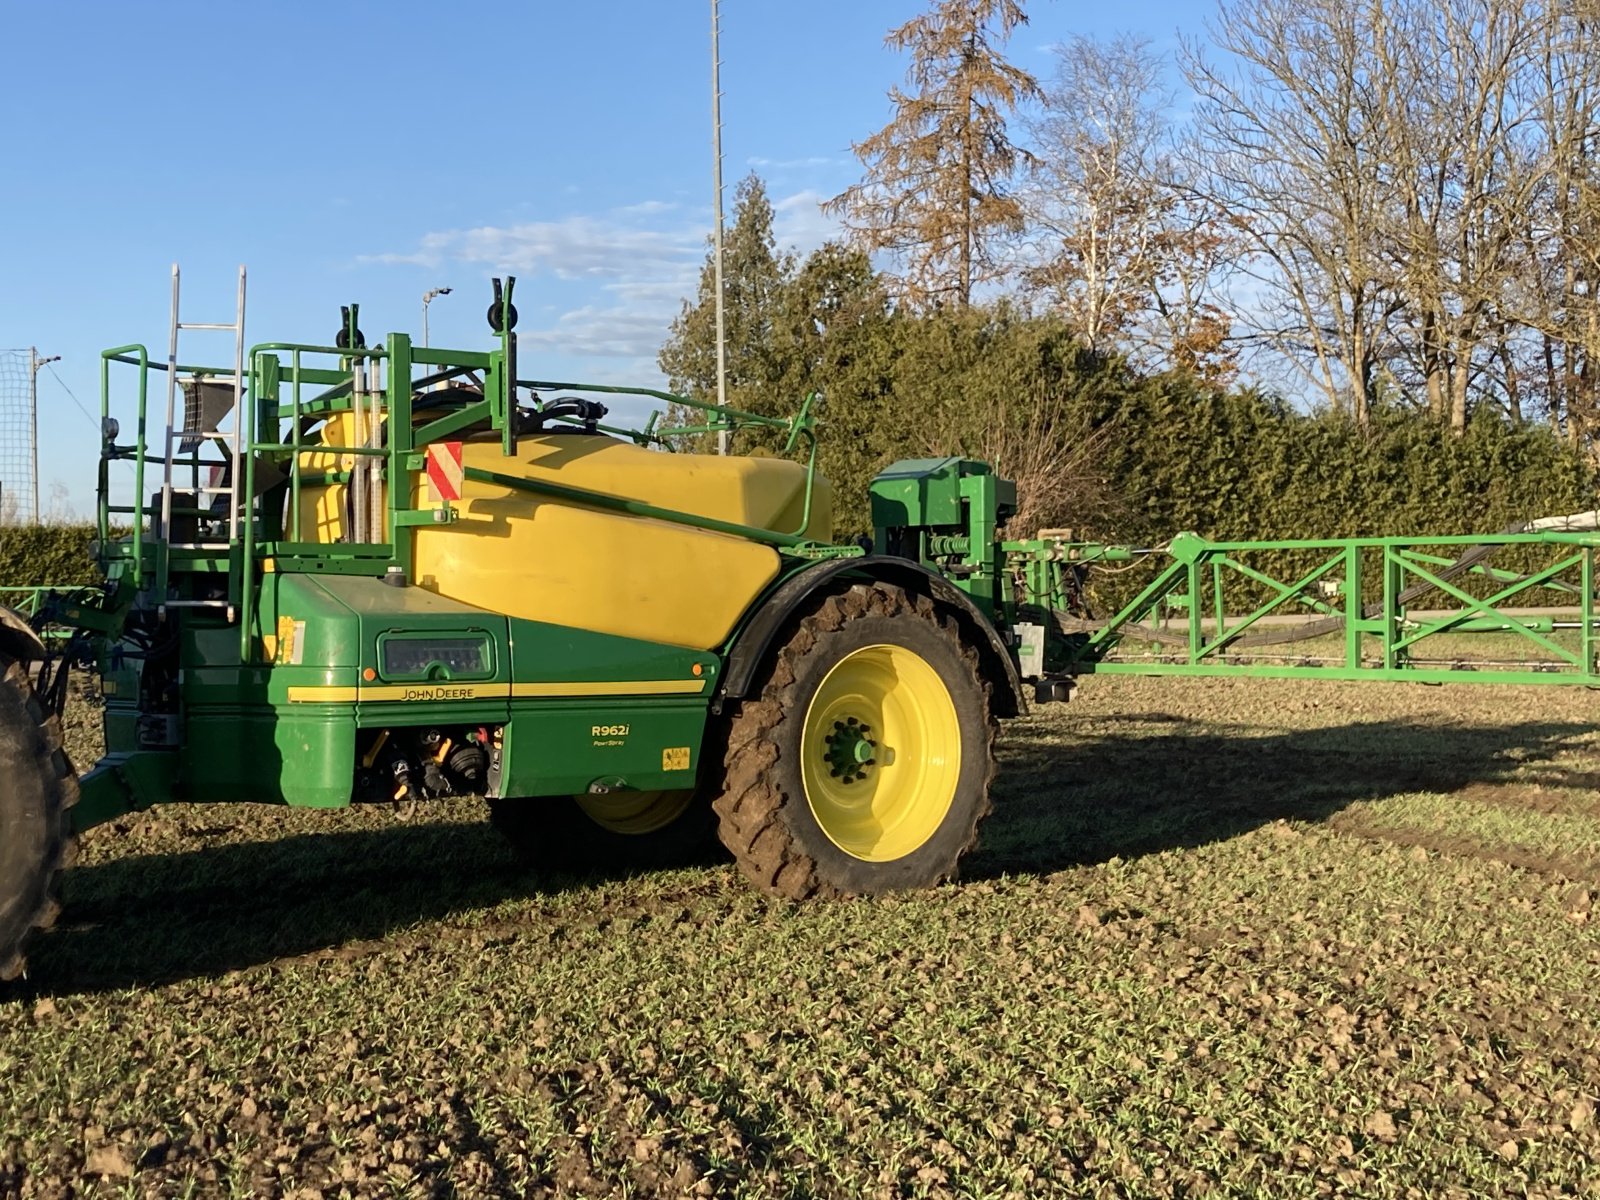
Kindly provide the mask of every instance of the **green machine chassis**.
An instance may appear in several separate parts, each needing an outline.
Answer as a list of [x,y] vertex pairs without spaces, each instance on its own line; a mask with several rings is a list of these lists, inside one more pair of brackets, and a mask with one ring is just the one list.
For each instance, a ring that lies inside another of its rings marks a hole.
[[[402,333],[366,348],[352,306],[335,346],[268,343],[251,348],[244,367],[238,529],[226,535],[203,486],[182,490],[152,500],[145,486],[157,470],[202,476],[204,433],[183,442],[150,438],[147,405],[153,373],[174,368],[133,344],[103,353],[98,555],[105,586],[28,599],[37,622],[73,629],[71,644],[48,653],[40,690],[57,707],[65,697],[63,661],[91,664],[103,679],[108,756],[83,778],[72,821],[79,829],[167,800],[245,800],[319,807],[475,792],[501,797],[685,791],[704,784],[707,731],[727,705],[753,694],[763,664],[804,607],[829,590],[874,580],[930,597],[953,615],[989,682],[995,716],[1015,715],[1028,701],[1067,699],[1076,677],[1097,672],[1596,685],[1595,531],[1548,531],[1480,536],[1218,543],[1185,533],[1156,548],[1103,545],[1052,532],[1024,541],[1004,537],[1016,491],[984,463],[958,458],[900,461],[872,482],[873,543],[828,546],[806,540],[817,459],[810,398],[788,419],[745,412],[656,391],[520,378],[510,280],[502,296],[497,286],[491,350],[419,349]],[[409,527],[455,523],[450,503],[414,506],[409,486],[385,487],[384,541],[309,542],[301,528],[300,489],[350,481],[359,471],[306,469],[307,452],[356,461],[383,481],[410,479],[423,469],[428,445],[487,428],[509,456],[529,415],[671,450],[675,437],[763,427],[806,466],[805,516],[793,532],[757,528],[499,471],[467,468],[467,477],[560,501],[728,534],[773,545],[783,567],[720,648],[702,652],[507,617],[401,585],[412,573]],[[634,395],[704,413],[704,422],[678,428],[606,426],[594,410],[542,399],[551,392]],[[328,446],[316,424],[366,403],[381,407],[389,434],[378,444]],[[1526,652],[1498,663],[1429,656],[1428,648],[1474,632],[1500,634]],[[1102,571],[1138,580],[1103,617],[1094,611]],[[443,407],[418,401],[457,382],[471,381],[472,397]],[[175,365],[190,380],[229,378],[231,368]],[[1514,606],[1555,600],[1575,615],[1530,615]],[[132,395],[134,438],[120,443],[117,415]],[[113,483],[131,467],[133,498],[120,500]],[[1515,571],[1490,563],[1501,551],[1518,558]]]
[[[242,481],[237,537],[206,499],[216,488],[196,486],[148,499],[147,481],[187,469],[196,484],[222,467],[203,455],[206,433],[179,440],[169,461],[150,429],[152,373],[170,369],[137,344],[103,352],[98,554],[105,588],[30,601],[38,616],[79,630],[68,658],[93,664],[103,679],[107,756],[83,778],[72,821],[78,829],[167,800],[235,799],[320,807],[475,791],[510,796],[694,789],[708,714],[727,697],[720,678],[727,656],[511,618],[396,583],[413,574],[410,526],[451,527],[459,514],[448,502],[415,507],[409,486],[386,486],[386,512],[369,524],[385,541],[306,541],[301,526],[301,489],[351,482],[357,471],[306,469],[307,454],[365,465],[383,481],[408,480],[424,469],[426,448],[472,429],[492,431],[508,456],[530,417],[672,449],[655,416],[639,430],[606,425],[591,411],[540,401],[551,391],[638,395],[702,411],[706,422],[672,429],[672,438],[754,427],[774,430],[786,451],[805,456],[804,510],[795,532],[773,531],[549,482],[468,466],[466,476],[542,497],[747,538],[780,550],[783,579],[816,563],[861,550],[812,544],[805,538],[816,477],[816,443],[809,399],[792,418],[778,419],[654,391],[517,378],[512,279],[490,315],[499,345],[484,352],[417,348],[404,333],[367,348],[349,308],[336,346],[266,343],[248,352],[239,456]],[[384,418],[385,436],[357,446],[328,444],[315,425],[365,403]],[[231,369],[179,364],[175,370],[189,381],[231,378]],[[436,390],[469,380],[472,398],[425,406]],[[132,392],[134,438],[122,444],[117,400]],[[121,500],[112,484],[131,465],[133,499]]]

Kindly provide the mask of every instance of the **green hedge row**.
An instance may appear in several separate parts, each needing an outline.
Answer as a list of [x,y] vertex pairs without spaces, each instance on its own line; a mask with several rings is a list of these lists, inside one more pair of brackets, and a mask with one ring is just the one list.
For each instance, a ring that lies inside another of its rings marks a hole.
[[79,585],[99,582],[95,567],[89,555],[90,544],[96,536],[95,525],[85,524],[14,525],[0,526],[0,587],[19,587],[45,585]]
[[[1597,508],[1596,470],[1583,454],[1542,424],[1513,427],[1490,413],[1479,414],[1462,437],[1410,411],[1378,412],[1366,430],[1336,414],[1304,414],[1269,396],[1251,391],[1222,392],[1182,378],[1164,378],[1120,392],[1094,416],[1094,423],[1115,432],[1106,444],[1105,466],[1122,513],[1105,534],[1151,545],[1185,529],[1219,541],[1499,533],[1533,519]],[[1258,556],[1252,563],[1283,580],[1310,571],[1326,557],[1310,550]],[[1496,568],[1529,573],[1552,563],[1551,551],[1534,548],[1502,550],[1492,562]],[[1122,579],[1101,578],[1102,601],[1109,604],[1128,597],[1138,572]],[[1569,603],[1571,598],[1546,591],[1519,597],[1519,603]],[[1371,569],[1363,592],[1369,601],[1381,595],[1381,577]],[[1266,596],[1260,589],[1240,589],[1239,598],[1257,603]],[[1467,590],[1483,597],[1492,589],[1476,581]]]

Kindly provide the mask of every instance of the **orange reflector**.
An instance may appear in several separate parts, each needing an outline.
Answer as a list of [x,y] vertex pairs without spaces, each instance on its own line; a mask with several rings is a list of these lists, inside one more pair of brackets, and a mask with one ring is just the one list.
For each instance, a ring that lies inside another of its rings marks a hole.
[[364,681],[371,682],[375,680],[377,676],[376,672],[374,668],[368,667],[363,670],[362,677]]
[[692,674],[697,677],[701,676],[703,673],[703,667],[699,662],[692,665]]

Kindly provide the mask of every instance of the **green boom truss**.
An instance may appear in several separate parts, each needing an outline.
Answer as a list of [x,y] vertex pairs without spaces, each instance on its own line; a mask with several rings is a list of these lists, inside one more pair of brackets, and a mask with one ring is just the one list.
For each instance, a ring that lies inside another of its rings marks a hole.
[[[1014,488],[981,462],[953,458],[897,462],[871,485],[876,552],[916,558],[960,587],[1013,638],[1023,675],[1044,681],[1092,673],[1376,679],[1446,682],[1598,685],[1595,559],[1600,530],[1573,528],[1502,534],[1232,542],[1214,542],[1183,532],[1161,547],[1144,549],[1075,540],[1068,531],[1026,540],[1000,540],[996,534],[1015,505]],[[1463,635],[1499,635],[1481,642],[1489,654],[1463,653]],[[1100,616],[1094,610],[1098,591],[1119,597]]]
[[[1024,583],[1025,607],[1047,609],[1054,619],[1053,667],[1064,674],[1113,673],[1279,677],[1313,674],[1326,678],[1600,686],[1596,665],[1595,558],[1600,532],[1541,533],[1213,543],[1189,532],[1157,551],[1049,541],[1008,545]],[[1147,560],[1154,576],[1103,622],[1065,614],[1069,575],[1116,563],[1132,568]],[[1468,634],[1495,635],[1491,659],[1462,653],[1462,638]],[[1496,565],[1511,556],[1520,562],[1515,571]]]

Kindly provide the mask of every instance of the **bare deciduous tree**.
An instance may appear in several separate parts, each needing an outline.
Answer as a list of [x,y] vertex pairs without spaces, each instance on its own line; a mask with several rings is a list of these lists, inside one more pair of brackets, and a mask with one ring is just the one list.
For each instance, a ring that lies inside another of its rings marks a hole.
[[1392,69],[1401,80],[1393,123],[1399,208],[1380,236],[1393,263],[1402,298],[1400,354],[1424,388],[1429,410],[1459,432],[1464,430],[1472,395],[1491,394],[1514,414],[1520,409],[1519,373],[1514,362],[1514,326],[1504,318],[1504,302],[1527,265],[1521,249],[1522,232],[1542,190],[1543,143],[1527,66],[1532,42],[1544,14],[1523,0],[1447,0],[1443,3],[1390,0],[1391,20],[1404,31]]
[[1212,198],[1231,209],[1248,232],[1258,290],[1253,337],[1303,366],[1331,404],[1345,404],[1362,420],[1384,381],[1460,432],[1474,404],[1490,402],[1514,420],[1549,414],[1582,439],[1597,427],[1600,347],[1600,175],[1593,158],[1600,131],[1600,0],[1223,0],[1210,47],[1187,50],[1186,73],[1201,98],[1196,137]]
[[1185,49],[1185,72],[1200,101],[1194,123],[1209,197],[1238,218],[1251,246],[1247,273],[1255,280],[1252,330],[1256,344],[1272,347],[1304,370],[1332,406],[1348,407],[1359,423],[1367,420],[1383,355],[1385,331],[1399,304],[1378,234],[1387,216],[1400,206],[1392,164],[1396,139],[1394,90],[1398,82],[1384,69],[1400,31],[1391,24],[1383,0],[1358,5],[1345,0],[1240,0],[1222,5],[1211,33],[1219,56],[1192,43]]
[[1217,300],[1217,288],[1235,251],[1236,233],[1226,215],[1198,195],[1174,151],[1175,133],[1162,83],[1163,63],[1142,39],[1125,36],[1106,42],[1080,36],[1058,49],[1056,75],[1043,93],[1040,114],[1030,123],[1036,166],[1021,194],[1029,222],[1024,284],[1072,323],[1091,349],[1115,348],[1163,362],[1174,362],[1215,378],[1227,375],[1233,367],[1229,314]]
[[1159,93],[1160,65],[1144,40],[1123,36],[1107,44],[1081,36],[1058,48],[1055,76],[1042,93],[1042,112],[1029,124],[1037,166],[1022,194],[1030,229],[1029,246],[1034,262],[1022,272],[1026,284],[1072,322],[1089,348],[1100,349],[1121,341],[1148,300],[1157,272],[1157,253],[1171,195],[1161,180],[1168,174],[1166,98]]
[[1529,68],[1536,119],[1544,145],[1543,157],[1528,167],[1536,186],[1523,190],[1530,203],[1521,215],[1521,270],[1504,301],[1506,311],[1527,330],[1524,377],[1534,381],[1546,415],[1563,426],[1574,441],[1589,441],[1600,427],[1600,162],[1595,158],[1600,139],[1600,0],[1566,0],[1542,6]]

